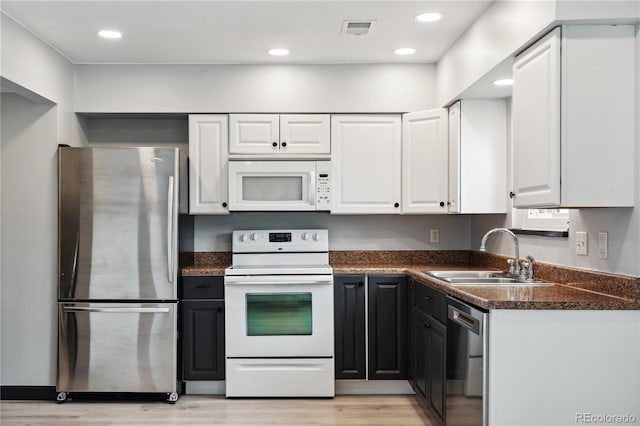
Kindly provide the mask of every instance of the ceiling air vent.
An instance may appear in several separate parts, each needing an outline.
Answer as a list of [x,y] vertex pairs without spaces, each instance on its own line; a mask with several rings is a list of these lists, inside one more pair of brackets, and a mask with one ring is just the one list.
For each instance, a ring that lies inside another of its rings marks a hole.
[[342,27],[341,34],[344,35],[352,35],[359,36],[366,35],[370,34],[376,21],[374,20],[345,20]]

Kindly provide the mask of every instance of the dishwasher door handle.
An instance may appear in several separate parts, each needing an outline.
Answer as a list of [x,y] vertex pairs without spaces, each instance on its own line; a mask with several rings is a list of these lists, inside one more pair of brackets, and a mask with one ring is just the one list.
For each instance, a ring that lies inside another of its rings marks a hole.
[[462,311],[451,305],[448,305],[448,318],[452,321],[467,329],[475,334],[479,335],[481,334],[480,325],[480,320]]

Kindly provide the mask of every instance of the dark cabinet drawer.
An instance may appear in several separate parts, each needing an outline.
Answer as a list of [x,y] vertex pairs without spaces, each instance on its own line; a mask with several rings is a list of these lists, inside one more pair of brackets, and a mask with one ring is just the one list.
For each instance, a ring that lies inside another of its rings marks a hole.
[[446,309],[447,305],[446,300],[446,295],[426,285],[416,282],[414,296],[415,297],[414,302],[415,306],[423,312],[432,316],[444,324],[447,320],[447,314]]
[[224,299],[224,276],[184,276],[182,279],[182,299]]

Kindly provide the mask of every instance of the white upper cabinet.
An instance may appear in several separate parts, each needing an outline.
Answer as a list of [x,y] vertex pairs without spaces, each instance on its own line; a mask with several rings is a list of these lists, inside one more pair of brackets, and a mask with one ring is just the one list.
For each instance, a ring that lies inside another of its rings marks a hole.
[[189,214],[228,214],[228,178],[227,174],[228,154],[228,115],[224,114],[211,115],[207,114],[197,114],[189,116]]
[[229,124],[230,128],[229,151],[232,154],[270,154],[279,152],[280,136],[279,115],[275,114],[231,114],[229,117]]
[[513,190],[515,207],[629,207],[634,205],[634,124],[636,117],[634,98],[634,44],[635,30],[633,25],[585,25],[556,28],[516,58],[513,67],[514,80],[512,114],[513,136]]
[[330,154],[330,116],[326,114],[307,114],[289,115],[267,114],[231,114],[229,119],[230,123],[230,139],[229,146],[230,154],[239,154],[244,155],[248,154],[285,156],[289,154],[296,155]]
[[501,98],[491,100],[464,100],[457,102],[449,108],[449,179],[448,202],[450,213],[507,213],[507,187],[507,120],[506,101]]
[[432,110],[415,112],[403,115],[402,148],[402,212],[412,214],[439,213],[446,213],[448,157],[447,124],[447,111],[443,109],[436,109]]
[[326,114],[303,114],[299,115],[280,115],[280,152],[292,154],[330,154],[330,115]]
[[401,117],[397,115],[333,115],[331,119],[332,161],[332,204],[331,213],[340,214],[401,214]]

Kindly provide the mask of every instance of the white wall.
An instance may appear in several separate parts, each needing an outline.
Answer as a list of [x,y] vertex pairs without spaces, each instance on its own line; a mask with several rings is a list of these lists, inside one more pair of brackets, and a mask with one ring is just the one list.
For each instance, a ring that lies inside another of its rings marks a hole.
[[34,103],[18,95],[3,94],[1,102],[2,137],[2,289],[2,316],[1,367],[2,385],[51,385],[55,383],[56,326],[57,226],[57,199],[56,110],[52,105]]
[[39,95],[57,105],[57,124],[56,129],[57,139],[69,144],[72,139],[75,125],[72,113],[73,65],[65,58],[3,13],[0,13],[1,47],[1,64],[0,73],[2,77]]
[[[404,215],[336,216],[325,213],[248,213],[234,213],[228,216],[195,216],[194,251],[227,251],[231,249],[231,231],[240,229],[281,228],[329,228],[329,250],[468,250],[470,232],[469,217],[440,215],[422,216]],[[431,228],[440,228],[440,244],[429,244],[429,232]]]
[[442,106],[450,103],[466,89],[515,52],[522,46],[537,35],[555,19],[555,1],[497,1],[492,3],[461,37],[450,47],[437,64],[437,92],[438,104]]
[[40,99],[42,103],[36,103],[14,94],[2,93],[0,119],[2,123],[1,140],[1,253],[1,360],[0,373],[2,385],[54,385],[56,372],[56,349],[57,221],[57,143],[71,143],[77,130],[72,112],[73,66],[67,60],[5,15],[1,14],[1,73],[3,80],[34,94],[33,99]]
[[436,107],[435,88],[435,66],[418,64],[368,64],[364,65],[79,65],[76,69],[75,94],[75,111],[80,112],[276,112],[406,112]]

